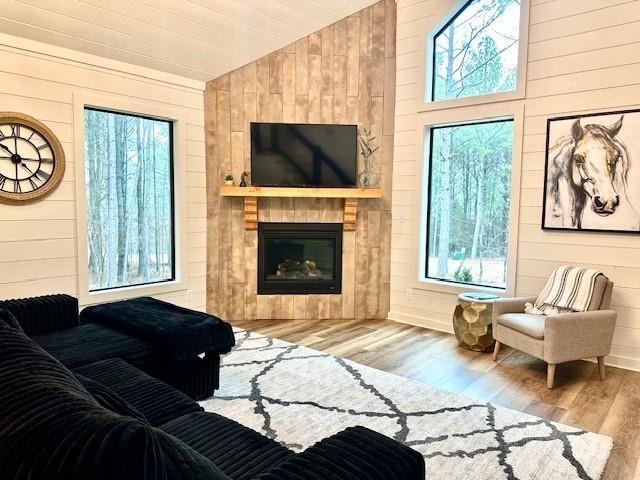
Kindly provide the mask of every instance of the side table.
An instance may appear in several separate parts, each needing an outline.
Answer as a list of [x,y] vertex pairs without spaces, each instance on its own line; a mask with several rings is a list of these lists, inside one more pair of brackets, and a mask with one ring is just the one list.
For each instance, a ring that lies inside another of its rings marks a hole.
[[487,352],[492,351],[495,341],[492,335],[492,310],[493,302],[500,297],[495,295],[483,293],[463,293],[458,296],[459,302],[454,311],[453,318],[453,325],[455,334],[461,347],[474,351],[478,351]]

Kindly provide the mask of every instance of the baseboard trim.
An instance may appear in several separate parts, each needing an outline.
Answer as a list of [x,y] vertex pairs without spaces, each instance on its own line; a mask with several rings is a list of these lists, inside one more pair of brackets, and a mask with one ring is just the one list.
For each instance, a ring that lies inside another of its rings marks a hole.
[[451,323],[434,320],[420,316],[403,313],[393,312],[389,312],[387,319],[389,320],[414,326],[427,328],[453,334],[454,332]]
[[[640,359],[625,356],[617,355],[610,355],[605,357],[605,364],[608,366],[615,367],[628,370],[640,372]],[[586,359],[584,360],[594,363],[597,361],[594,359]]]
[[[421,316],[395,312],[389,312],[387,319],[393,321],[414,326],[421,327],[453,334],[453,326],[449,323],[426,318]],[[613,354],[605,357],[605,364],[609,366],[634,371],[640,372],[640,358],[636,358],[620,355]],[[583,359],[587,361],[595,363],[595,359]]]

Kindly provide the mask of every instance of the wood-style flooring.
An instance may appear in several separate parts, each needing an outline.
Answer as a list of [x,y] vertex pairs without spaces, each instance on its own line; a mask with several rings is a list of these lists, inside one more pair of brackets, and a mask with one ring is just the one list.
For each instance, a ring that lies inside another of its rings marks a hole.
[[607,367],[606,380],[600,382],[596,363],[580,361],[558,365],[556,376],[556,387],[551,390],[546,388],[546,363],[505,346],[502,350],[498,362],[493,363],[490,353],[472,352],[458,347],[454,335],[384,320],[253,320],[249,321],[231,321],[235,326],[347,358],[357,362],[441,388],[587,430],[608,435],[614,439],[614,447],[603,477],[608,480],[640,478],[638,463],[640,456],[640,373]]

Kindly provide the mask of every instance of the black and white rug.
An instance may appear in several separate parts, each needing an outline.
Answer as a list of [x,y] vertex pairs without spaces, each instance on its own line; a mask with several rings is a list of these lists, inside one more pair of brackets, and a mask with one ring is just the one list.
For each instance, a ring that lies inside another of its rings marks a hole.
[[480,402],[318,351],[243,330],[236,330],[237,347],[223,359],[220,388],[212,399],[200,403],[205,409],[226,416],[267,435],[297,452],[349,426],[362,425],[392,437],[424,454],[428,479],[599,479],[612,449],[612,441],[609,437],[580,430],[509,409]]

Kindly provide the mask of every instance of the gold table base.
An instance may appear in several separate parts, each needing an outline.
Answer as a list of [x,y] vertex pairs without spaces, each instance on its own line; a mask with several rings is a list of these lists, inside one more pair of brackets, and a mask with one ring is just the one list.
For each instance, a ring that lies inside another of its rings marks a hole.
[[454,310],[453,319],[454,331],[460,346],[469,350],[487,352],[492,351],[494,346],[495,341],[492,335],[492,305],[494,298],[478,299],[468,294],[459,294],[459,303]]

